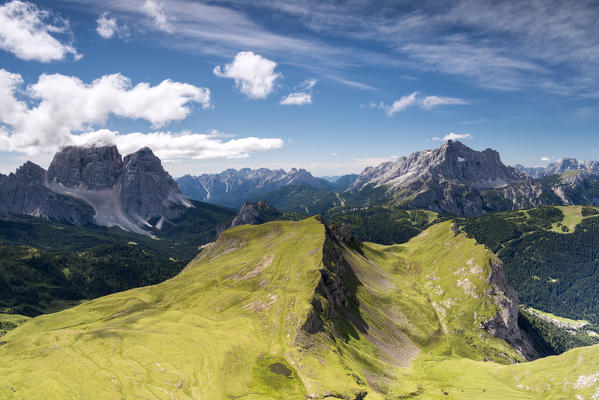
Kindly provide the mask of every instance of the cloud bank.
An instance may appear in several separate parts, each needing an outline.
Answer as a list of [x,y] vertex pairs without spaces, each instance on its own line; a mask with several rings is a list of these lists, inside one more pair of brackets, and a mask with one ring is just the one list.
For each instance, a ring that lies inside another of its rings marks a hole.
[[103,129],[101,130],[71,136],[71,144],[83,146],[115,144],[123,154],[131,153],[145,146],[150,147],[158,157],[165,161],[170,161],[189,158],[198,159],[205,159],[226,158],[231,159],[248,157],[251,153],[281,148],[283,144],[283,140],[279,138],[262,138],[252,137],[224,140],[220,134],[200,134],[188,132],[179,133],[165,132],[157,132],[143,133],[137,132],[125,134],[121,134],[117,131]]
[[[75,77],[58,74],[42,74],[36,83],[28,86],[24,92],[20,91],[24,79],[19,75],[0,69],[0,92],[4,94],[0,99],[0,121],[5,127],[0,137],[0,149],[5,150],[33,154],[43,151],[51,151],[59,146],[70,143],[72,133],[85,130],[95,125],[104,123],[110,115],[133,119],[144,119],[159,128],[169,122],[184,119],[190,114],[192,104],[197,103],[203,108],[210,107],[210,90],[189,84],[177,82],[167,79],[154,86],[147,83],[139,83],[133,87],[130,79],[120,74],[106,75],[88,84]],[[22,92],[33,106],[18,97]]]

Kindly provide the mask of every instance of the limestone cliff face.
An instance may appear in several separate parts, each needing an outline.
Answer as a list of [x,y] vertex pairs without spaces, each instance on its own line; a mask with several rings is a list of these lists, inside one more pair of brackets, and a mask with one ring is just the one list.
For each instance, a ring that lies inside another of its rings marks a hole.
[[[559,203],[559,199],[552,195],[550,190],[516,169],[503,164],[497,152],[493,150],[476,151],[460,143],[449,140],[437,149],[417,152],[393,162],[384,163],[376,167],[368,167],[363,171],[348,191],[355,193],[383,187],[388,198],[399,205],[409,208],[423,208],[441,212],[446,212],[469,217],[481,215],[489,211],[508,210],[547,204]],[[485,193],[492,190],[491,202]]]
[[523,334],[518,324],[518,307],[519,303],[517,295],[513,288],[506,283],[503,268],[503,263],[498,259],[490,260],[491,269],[491,273],[488,280],[492,287],[487,294],[492,297],[500,311],[492,318],[482,323],[482,328],[485,329],[494,336],[503,339],[513,346],[525,359],[530,360],[539,358],[530,339]]
[[115,146],[89,147],[85,147],[69,146],[56,153],[48,170],[48,179],[61,184],[67,187],[76,187],[80,186],[92,190],[96,190],[112,188],[116,184],[121,172],[122,163],[121,156]]
[[[325,240],[323,244],[323,267],[321,271],[321,278],[316,289],[316,295],[312,300],[313,307],[302,328],[306,332],[311,334],[322,330],[323,319],[334,318],[348,308],[352,303],[356,303],[355,296],[347,285],[353,276],[353,272],[343,255],[342,247],[344,243],[349,246],[359,247],[359,243],[345,227],[330,227],[325,225]],[[325,301],[320,301],[320,297]]]
[[126,215],[136,218],[142,223],[147,222],[160,228],[164,221],[179,217],[190,204],[181,193],[177,184],[163,168],[160,159],[154,155],[152,151],[146,147],[125,157],[120,178],[120,198],[121,206]]

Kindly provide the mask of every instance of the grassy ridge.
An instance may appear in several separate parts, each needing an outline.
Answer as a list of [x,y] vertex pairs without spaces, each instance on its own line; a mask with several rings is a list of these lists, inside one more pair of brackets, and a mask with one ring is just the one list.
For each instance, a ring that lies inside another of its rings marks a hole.
[[[522,359],[512,347],[481,329],[481,323],[498,314],[497,294],[488,281],[495,255],[463,234],[454,235],[449,222],[434,225],[407,243],[390,246],[366,244],[360,249],[338,243],[334,246],[323,225],[313,218],[298,222],[274,222],[256,226],[241,226],[228,230],[175,277],[160,284],[109,295],[55,314],[34,317],[3,336],[0,348],[0,398],[15,399],[79,398],[238,399],[380,399],[433,398],[473,399],[522,398],[590,398],[599,388],[596,367],[599,357],[597,347],[578,349],[553,357],[529,363],[508,364]],[[342,301],[332,303],[322,285],[344,295]],[[306,328],[306,320],[319,319],[313,330]],[[324,282],[324,268],[329,272],[327,280],[343,283],[339,286]]]

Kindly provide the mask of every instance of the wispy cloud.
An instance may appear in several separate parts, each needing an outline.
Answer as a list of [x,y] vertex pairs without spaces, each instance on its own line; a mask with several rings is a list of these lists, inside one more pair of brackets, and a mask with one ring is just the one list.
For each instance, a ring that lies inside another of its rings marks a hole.
[[540,160],[546,162],[548,162],[552,160],[548,157],[544,156],[545,157],[541,157]]
[[311,90],[316,84],[316,79],[310,79],[303,82],[295,89],[296,91],[290,93],[286,96],[281,99],[280,104],[283,105],[297,105],[312,104],[312,95]]
[[158,29],[167,32],[173,32],[173,28],[169,21],[167,16],[165,12],[164,5],[161,0],[146,0],[141,8],[142,12],[146,14],[153,22],[154,26]]
[[[561,94],[584,94],[596,91],[599,81],[599,43],[596,39],[599,23],[596,4],[593,0],[567,2],[555,0],[543,1],[524,1],[462,0],[441,3],[431,0],[412,2],[380,1],[375,8],[368,1],[354,1],[339,7],[334,4],[317,0],[290,0],[284,1],[252,0],[252,4],[269,8],[293,17],[318,34],[342,35],[367,42],[385,45],[401,59],[406,57],[415,71],[434,70],[447,74],[462,76],[481,86],[502,90],[519,90],[525,88],[534,88]],[[247,0],[236,0],[236,4],[247,4]],[[568,71],[569,79],[563,79],[564,70]]]
[[458,98],[437,96],[427,96],[423,97],[419,95],[419,92],[414,92],[410,94],[403,96],[389,105],[382,103],[372,103],[368,105],[362,105],[362,108],[378,108],[384,110],[387,115],[390,116],[403,111],[412,106],[418,106],[425,110],[430,110],[438,106],[445,105],[464,105],[469,104],[466,100]]
[[[229,58],[241,49],[250,49],[269,57],[275,57],[282,63],[313,65],[317,63],[324,66],[330,76],[347,76],[348,70],[365,66],[381,66],[392,70],[399,67],[403,75],[417,75],[423,71],[432,71],[461,78],[467,83],[497,90],[535,89],[562,95],[595,96],[599,93],[599,41],[595,40],[599,27],[596,2],[592,0],[569,2],[554,0],[511,1],[475,0],[461,0],[440,3],[432,0],[402,2],[383,0],[373,7],[371,2],[360,0],[344,3],[343,8],[334,3],[315,0],[234,0],[207,3],[184,0],[107,0],[100,5],[92,0],[65,0],[85,4],[95,11],[109,9],[118,17],[152,30],[161,30],[169,32],[159,41],[169,48],[215,54]],[[262,11],[306,28],[300,36],[294,36],[272,24],[267,25],[254,17],[256,11]],[[371,85],[341,78],[338,82],[369,90]],[[339,45],[339,37],[350,38],[343,45]]]
[[293,92],[282,98],[280,102],[281,105],[297,105],[312,104],[312,98],[311,94],[303,92]]
[[118,29],[117,22],[116,18],[110,18],[107,13],[103,13],[96,21],[97,24],[96,31],[99,35],[105,39],[109,39],[113,37],[116,33]]

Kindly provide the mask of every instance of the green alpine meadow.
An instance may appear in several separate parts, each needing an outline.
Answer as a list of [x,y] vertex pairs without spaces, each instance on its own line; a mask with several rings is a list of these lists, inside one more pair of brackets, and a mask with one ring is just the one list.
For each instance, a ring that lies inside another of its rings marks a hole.
[[256,226],[242,225],[223,232],[176,276],[159,284],[105,296],[54,314],[28,319],[2,337],[0,368],[3,399],[91,398],[168,398],[293,399],[318,398],[357,399],[450,398],[462,399],[503,398],[591,398],[596,390],[599,346],[578,348],[556,356],[525,362],[527,358],[535,358],[535,347],[517,330],[518,305],[504,279],[501,261],[486,247],[458,231],[452,220],[431,226],[406,243],[389,246],[359,242],[338,228],[328,227],[315,217],[295,222],[271,222]]

